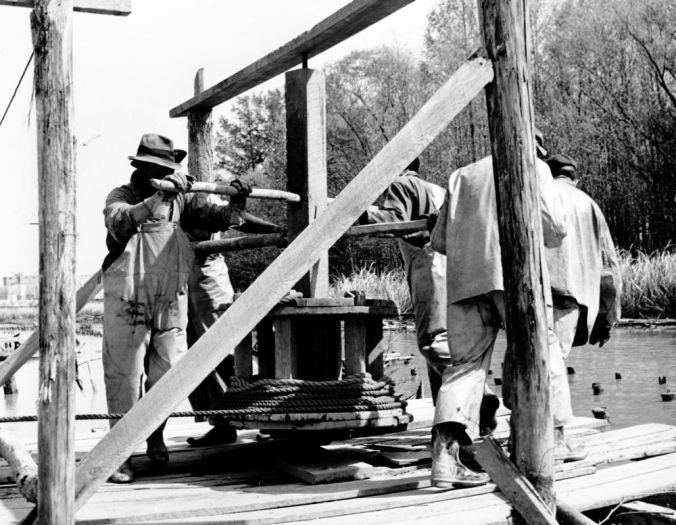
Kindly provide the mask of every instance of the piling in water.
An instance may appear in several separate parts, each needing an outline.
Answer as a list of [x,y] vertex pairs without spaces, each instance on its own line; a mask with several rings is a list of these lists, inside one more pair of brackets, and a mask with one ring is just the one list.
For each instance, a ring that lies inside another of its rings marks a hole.
[[598,395],[603,392],[603,389],[600,383],[592,383],[592,388],[594,395]]

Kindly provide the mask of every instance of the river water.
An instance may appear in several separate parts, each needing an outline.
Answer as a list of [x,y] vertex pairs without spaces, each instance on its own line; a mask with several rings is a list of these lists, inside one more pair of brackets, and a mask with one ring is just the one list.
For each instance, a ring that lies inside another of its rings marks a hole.
[[[658,377],[665,376],[672,391],[676,391],[676,328],[646,329],[619,328],[615,330],[611,339],[603,348],[587,346],[573,349],[567,363],[576,373],[569,376],[574,414],[580,416],[591,416],[593,407],[607,406],[611,426],[615,428],[644,423],[663,423],[676,425],[676,401],[663,402],[659,392],[665,387],[658,384]],[[78,335],[83,344],[78,358],[81,388],[76,388],[76,413],[106,413],[106,408],[100,352],[101,338]],[[38,359],[32,359],[17,374],[18,394],[0,397],[0,415],[28,415],[36,413]],[[387,332],[389,350],[405,355],[412,354],[420,375],[424,380],[424,393],[429,394],[424,362],[416,349],[415,334],[411,332]],[[500,332],[495,348],[491,368],[493,373],[489,378],[489,383],[499,396],[501,387],[494,385],[494,378],[499,377],[506,346],[504,332]],[[35,438],[36,424],[32,423],[2,424],[29,441]],[[106,421],[77,421],[77,433],[104,430],[107,425]],[[598,395],[593,394],[592,383],[600,383],[604,391]],[[177,410],[190,410],[186,400]],[[621,374],[622,379],[615,380],[616,372]]]

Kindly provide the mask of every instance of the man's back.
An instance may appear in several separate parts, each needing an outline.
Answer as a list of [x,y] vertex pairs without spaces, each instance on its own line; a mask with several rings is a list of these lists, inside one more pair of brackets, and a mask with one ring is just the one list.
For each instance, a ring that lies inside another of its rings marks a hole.
[[567,234],[558,247],[546,249],[546,259],[549,271],[552,295],[571,297],[580,305],[585,307],[587,312],[586,325],[590,333],[599,310],[601,281],[604,270],[604,257],[615,269],[609,267],[607,271],[616,272],[616,256],[614,247],[606,221],[598,205],[584,192],[576,188],[570,180],[564,177],[558,177],[555,181],[555,185],[567,214],[568,220]]

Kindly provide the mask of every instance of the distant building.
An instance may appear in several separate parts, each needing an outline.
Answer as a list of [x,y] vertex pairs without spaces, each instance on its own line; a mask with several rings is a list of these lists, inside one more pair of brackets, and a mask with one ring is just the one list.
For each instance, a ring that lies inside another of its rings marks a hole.
[[0,286],[0,300],[13,303],[14,302],[37,300],[39,292],[39,277],[34,275],[29,276],[21,274],[14,274],[14,275],[2,277],[2,286]]

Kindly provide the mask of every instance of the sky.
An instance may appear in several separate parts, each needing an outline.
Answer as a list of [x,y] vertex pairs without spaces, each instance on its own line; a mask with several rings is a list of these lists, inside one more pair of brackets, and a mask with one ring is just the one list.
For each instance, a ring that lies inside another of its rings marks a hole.
[[[132,0],[132,15],[121,17],[75,13],[73,22],[75,135],[78,141],[77,160],[77,274],[92,274],[99,268],[105,254],[105,231],[102,212],[105,198],[110,190],[127,182],[131,171],[127,156],[135,154],[142,133],[153,132],[169,136],[178,148],[187,149],[187,123],[185,118],[170,119],[168,110],[192,97],[195,72],[203,66],[206,88],[224,79],[294,38],[348,3],[341,0]],[[0,276],[16,273],[38,274],[38,203],[35,113],[31,103],[33,68],[32,63],[0,130],[0,153],[2,157],[4,188],[0,193],[0,238],[3,242],[0,259]],[[417,0],[384,20],[309,61],[309,67],[320,69],[357,49],[366,49],[384,45],[396,45],[420,54],[427,15],[436,0]],[[32,50],[29,16],[30,8],[0,6],[0,113],[4,111]],[[283,75],[262,85],[259,89],[283,86]],[[215,116],[228,112],[226,103],[215,109]]]

